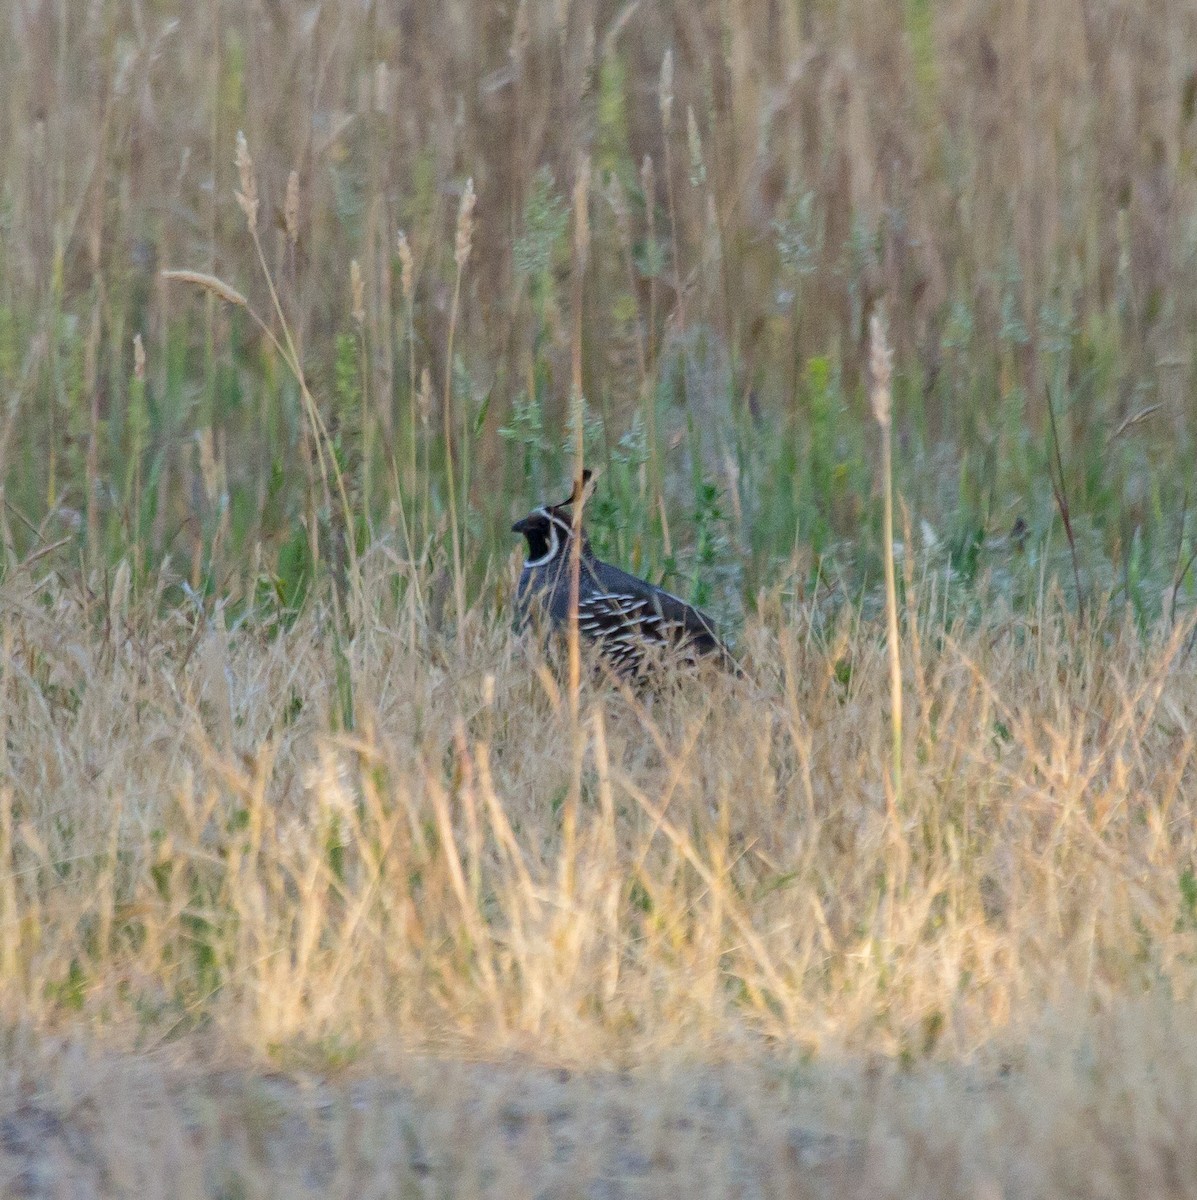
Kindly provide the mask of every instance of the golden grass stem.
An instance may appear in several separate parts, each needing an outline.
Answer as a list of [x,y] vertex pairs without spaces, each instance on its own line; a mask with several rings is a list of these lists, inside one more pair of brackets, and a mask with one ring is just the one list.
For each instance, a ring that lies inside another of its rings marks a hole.
[[453,387],[454,345],[459,312],[462,278],[472,245],[475,196],[472,179],[469,179],[463,193],[458,215],[455,254],[456,269],[450,311],[446,353],[443,405],[443,433],[445,444],[446,478],[452,551],[458,646],[464,648],[464,628],[466,611],[464,578],[458,521],[453,441]]
[[882,436],[883,542],[883,557],[885,580],[888,648],[890,671],[892,753],[892,791],[894,808],[900,813],[903,808],[903,782],[902,685],[894,546],[893,476],[892,461],[892,353],[888,347],[882,318],[874,312],[870,322],[872,385],[872,408]]
[[687,327],[684,290],[681,274],[677,207],[675,191],[673,160],[671,145],[673,94],[673,50],[668,50],[663,57],[658,90],[665,158],[666,188],[671,232],[672,265],[674,275],[675,299],[679,330]]
[[574,432],[574,479],[572,517],[573,526],[569,570],[569,618],[567,624],[569,674],[569,705],[571,740],[571,777],[563,825],[564,845],[562,887],[566,893],[571,892],[585,739],[580,716],[581,655],[578,617],[581,565],[581,531],[586,497],[584,490],[585,422],[582,352],[584,286],[590,239],[589,215],[590,159],[585,155],[578,155],[573,196],[573,264],[571,285],[572,334],[571,357],[571,403]]
[[[415,270],[414,257],[406,233],[401,230],[397,236],[397,251],[400,262],[400,281],[403,295],[406,351],[408,370],[408,488],[413,496],[418,493],[418,465],[417,458],[419,419],[419,406],[415,352],[414,317]],[[426,510],[424,515],[426,526],[427,516]]]
[[369,343],[365,297],[365,282],[361,266],[356,258],[350,263],[351,313],[357,335],[356,342],[360,394],[359,398],[358,429],[360,464],[361,507],[364,516],[368,517],[372,507],[371,469],[373,454],[373,423],[371,419],[371,386],[370,355],[372,347]]

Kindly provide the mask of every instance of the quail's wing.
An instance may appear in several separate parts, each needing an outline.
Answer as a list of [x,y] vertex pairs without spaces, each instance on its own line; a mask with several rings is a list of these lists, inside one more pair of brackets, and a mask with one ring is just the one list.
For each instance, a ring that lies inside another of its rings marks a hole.
[[594,580],[598,593],[619,597],[619,603],[613,606],[626,623],[633,623],[641,628],[641,636],[652,642],[689,644],[701,653],[726,652],[710,618],[693,606],[667,591],[656,587],[604,562]]
[[579,625],[582,633],[599,641],[605,655],[619,670],[634,673],[640,671],[648,646],[673,646],[688,654],[717,654],[729,669],[736,669],[734,660],[717,636],[708,617],[679,598],[601,562],[588,579],[588,586],[579,600]]
[[579,599],[578,614],[580,633],[598,642],[603,653],[617,670],[634,674],[640,669],[648,644],[665,644],[659,621],[649,609],[646,599],[627,593],[590,593]]

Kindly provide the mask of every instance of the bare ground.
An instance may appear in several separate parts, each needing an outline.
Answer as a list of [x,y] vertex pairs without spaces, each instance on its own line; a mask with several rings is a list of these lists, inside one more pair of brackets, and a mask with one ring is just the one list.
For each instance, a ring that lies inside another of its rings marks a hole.
[[258,1071],[169,1058],[91,1053],[78,1041],[13,1046],[0,1104],[0,1184],[4,1195],[27,1197],[481,1196],[610,1199],[637,1196],[964,1196],[987,1200],[1004,1196],[1191,1196],[1197,1193],[1197,1107],[1193,1103],[1197,1044],[1191,1012],[1155,1000],[1100,1019],[1052,1020],[1030,1033],[1021,1050],[976,1064],[930,1064],[904,1071],[885,1059],[800,1063],[759,1057],[737,1065],[665,1061],[630,1070],[568,1070],[514,1060],[482,1063],[389,1056],[377,1074],[355,1066],[334,1078],[305,1071]]

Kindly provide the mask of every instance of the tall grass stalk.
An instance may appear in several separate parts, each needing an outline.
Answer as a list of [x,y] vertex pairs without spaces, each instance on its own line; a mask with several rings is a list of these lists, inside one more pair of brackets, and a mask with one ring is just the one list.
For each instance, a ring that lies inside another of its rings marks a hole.
[[405,329],[404,334],[408,372],[407,485],[408,494],[415,497],[419,491],[419,481],[417,453],[419,442],[419,402],[417,384],[416,352],[414,322],[415,288],[415,269],[413,253],[406,232],[401,229],[397,235],[397,252],[400,263],[400,283],[403,296]]
[[674,99],[674,74],[673,53],[671,49],[666,51],[662,59],[658,89],[658,97],[665,157],[666,188],[670,223],[673,281],[678,325],[681,330],[687,329],[684,288],[681,276],[681,265],[678,228],[679,224],[675,188],[672,147],[672,115]]
[[647,439],[649,484],[647,502],[650,513],[660,504],[663,489],[660,446],[657,427],[656,383],[659,348],[657,341],[657,318],[658,260],[656,214],[656,174],[652,156],[645,155],[641,167],[640,177],[645,206],[647,249],[652,258],[648,285],[648,309],[646,349],[646,370],[644,374],[641,398]]
[[585,737],[580,713],[581,665],[579,614],[582,528],[584,507],[587,499],[585,483],[585,404],[583,392],[583,330],[584,286],[590,246],[589,190],[590,186],[590,158],[579,154],[573,192],[573,259],[571,285],[572,340],[571,351],[571,405],[574,434],[574,469],[569,591],[569,611],[567,627],[569,675],[568,684],[571,742],[571,776],[564,822],[563,889],[571,891],[585,744]]
[[[367,330],[364,280],[359,260],[352,259],[350,266],[351,315],[356,334],[355,342],[359,393],[358,433],[360,460],[360,481],[363,515],[368,521],[372,502],[371,469],[373,458],[373,424],[370,410],[371,388],[371,373],[369,367],[370,346],[367,340]],[[347,535],[353,537],[352,527]]]
[[[873,413],[881,432],[881,451],[883,502],[883,541],[882,554],[884,566],[888,651],[890,675],[892,754],[892,801],[898,814],[903,811],[903,735],[902,728],[903,702],[894,544],[892,441],[892,353],[887,345],[884,325],[880,316],[874,312],[870,320],[871,398]],[[904,553],[912,552],[908,545]]]
[[[454,348],[459,313],[462,279],[471,252],[474,233],[474,211],[476,199],[472,178],[467,180],[460,204],[457,221],[454,253],[455,273],[447,339],[443,401],[443,432],[445,444],[445,469],[452,550],[458,645],[463,646],[466,604],[457,503],[454,455],[453,402]],[[468,438],[468,414],[462,421]]]
[[1050,382],[1044,391],[1051,435],[1052,457],[1047,465],[1054,498],[1060,515],[1069,549],[1076,593],[1078,619],[1084,623],[1086,607],[1075,534],[1072,519],[1072,511],[1069,501],[1067,481],[1061,452],[1059,431],[1056,417],[1052,386]]

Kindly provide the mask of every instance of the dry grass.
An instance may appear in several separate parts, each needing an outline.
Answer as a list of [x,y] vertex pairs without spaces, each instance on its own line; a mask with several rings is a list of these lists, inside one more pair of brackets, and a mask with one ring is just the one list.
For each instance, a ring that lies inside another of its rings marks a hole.
[[[1048,594],[1031,621],[995,614],[978,629],[943,629],[931,580],[903,647],[909,711],[903,809],[885,804],[889,740],[885,639],[852,616],[817,637],[802,612],[773,613],[747,633],[748,679],[707,676],[650,698],[584,685],[585,775],[575,837],[562,838],[562,806],[571,785],[571,716],[553,671],[480,609],[470,610],[462,639],[429,635],[414,598],[396,610],[382,547],[365,561],[369,621],[345,649],[355,731],[343,729],[344,689],[318,604],[286,630],[156,618],[115,593],[107,603],[20,575],[5,584],[3,852],[2,1005],[13,1026],[39,1032],[12,1055],[16,1071],[37,1079],[25,1056],[53,1029],[88,1031],[84,1044],[139,1050],[145,1062],[112,1067],[123,1080],[147,1073],[176,1099],[147,1102],[129,1082],[128,1116],[152,1102],[162,1139],[177,1139],[194,1088],[235,1110],[242,1091],[165,1064],[216,1057],[403,1081],[438,1078],[441,1068],[411,1066],[411,1053],[563,1063],[584,1075],[536,1143],[506,1137],[514,1169],[553,1173],[540,1151],[608,1095],[595,1071],[641,1067],[625,1104],[654,1111],[625,1138],[651,1161],[680,1100],[667,1083],[669,1061],[749,1064],[721,1078],[755,1132],[745,1144],[730,1113],[716,1105],[728,1172],[768,1180],[784,1171],[790,1092],[806,1099],[813,1127],[851,1137],[852,1168],[890,1182],[921,1178],[943,1195],[1009,1177],[1002,1141],[1032,1138],[1024,1170],[1094,1180],[1192,1152],[1184,1094],[1197,929],[1193,787],[1197,685],[1182,658],[1186,630],[1147,639],[1131,628],[1078,629]],[[464,1075],[421,1120],[447,1179],[478,1179],[488,1160],[481,1146],[453,1150],[442,1123],[462,1104],[489,1130]],[[263,1155],[238,1133],[210,1133],[183,1157]],[[1098,1160],[1069,1149],[1071,1121],[1080,1137],[1120,1139]],[[1129,1086],[1160,1112],[1125,1131]],[[341,1118],[380,1153],[377,1128],[350,1105]],[[120,1158],[116,1109],[88,1119]]]
[[[0,1191],[26,1195],[705,1195],[1192,1195],[1197,1172],[1192,1008],[1197,980],[1197,733],[1190,489],[1197,284],[1197,18],[1184,0],[1037,3],[522,0],[516,3],[119,4],[45,0],[0,14],[0,874]],[[622,692],[563,652],[510,636],[510,509],[561,479],[568,444],[606,469],[591,525],[625,562],[747,616],[744,678],[681,676],[654,694]],[[879,459],[863,390],[867,319],[884,296],[894,357],[878,357]],[[1067,524],[1072,596],[1054,582],[1052,490]],[[885,564],[886,631],[868,583]]]
[[0,1096],[0,1185],[7,1194],[29,1196],[247,1197],[538,1196],[551,1200],[639,1195],[712,1197],[958,1197],[963,1200],[1027,1197],[1190,1197],[1197,1166],[1191,1080],[1197,1059],[1191,1023],[1164,1004],[1138,1001],[1095,1020],[1050,1023],[1033,1031],[1034,1053],[1005,1071],[960,1067],[922,1068],[906,1074],[837,1061],[791,1069],[757,1059],[717,1068],[672,1063],[629,1072],[540,1070],[524,1064],[450,1064],[405,1056],[362,1078],[331,1082],[300,1072],[252,1075],[235,1066],[180,1066],[162,1055],[135,1060],[85,1052],[78,1044],[11,1041],[8,1051],[21,1065],[8,1071]]

